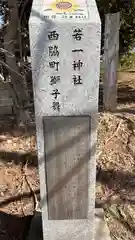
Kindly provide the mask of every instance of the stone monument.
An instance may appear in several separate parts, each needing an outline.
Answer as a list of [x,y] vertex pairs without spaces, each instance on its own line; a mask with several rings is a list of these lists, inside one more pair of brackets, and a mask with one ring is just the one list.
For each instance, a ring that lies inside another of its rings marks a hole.
[[52,240],[83,239],[94,239],[94,224],[96,165],[95,148],[96,150],[96,135],[98,104],[99,78],[100,64],[100,47],[101,27],[100,20],[95,0],[60,0],[52,1],[34,0],[29,23],[32,64],[32,69],[34,96],[35,110],[37,133],[37,140],[39,171],[43,230],[44,239]]

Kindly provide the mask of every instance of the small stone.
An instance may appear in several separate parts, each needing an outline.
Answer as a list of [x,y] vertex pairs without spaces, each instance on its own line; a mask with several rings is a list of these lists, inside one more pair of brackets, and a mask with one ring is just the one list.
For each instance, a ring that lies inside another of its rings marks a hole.
[[4,193],[2,191],[0,194],[3,198],[4,197]]
[[7,136],[3,135],[0,135],[0,139],[4,141],[5,140],[7,139]]
[[12,143],[12,141],[13,140],[9,139],[7,141],[8,145],[10,143]]
[[0,191],[1,193],[6,191],[8,187],[7,186],[6,184],[0,184]]

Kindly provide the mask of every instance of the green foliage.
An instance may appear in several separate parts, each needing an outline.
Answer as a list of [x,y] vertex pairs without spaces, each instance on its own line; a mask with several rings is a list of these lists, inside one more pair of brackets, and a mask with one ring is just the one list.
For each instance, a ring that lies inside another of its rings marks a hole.
[[112,1],[104,0],[96,0],[100,15],[102,23],[102,47],[103,45],[104,37],[103,32],[104,34],[105,16],[105,14],[110,13],[114,13],[118,11],[120,11],[121,15],[120,37],[120,56],[122,56],[129,52],[133,47],[135,44],[135,4],[135,0],[111,0]]
[[121,57],[121,60],[120,65],[121,63],[120,70],[122,67],[122,70],[130,70],[128,69],[133,70],[135,69],[135,53],[130,53],[128,54],[127,54]]

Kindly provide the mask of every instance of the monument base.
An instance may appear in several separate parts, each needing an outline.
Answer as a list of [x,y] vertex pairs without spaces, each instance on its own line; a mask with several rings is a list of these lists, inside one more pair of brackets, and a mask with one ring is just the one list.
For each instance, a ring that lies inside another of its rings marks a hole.
[[[46,222],[46,240],[67,240],[71,239],[82,240],[92,240],[90,236],[89,221],[91,220],[86,220],[81,219],[83,220],[64,220],[60,221],[58,220],[52,221],[50,220]],[[111,240],[108,227],[107,226],[104,219],[104,213],[103,209],[96,209],[95,212],[95,239],[93,240]],[[33,218],[28,238],[28,240],[43,240],[42,227],[41,213],[42,212],[38,211]]]

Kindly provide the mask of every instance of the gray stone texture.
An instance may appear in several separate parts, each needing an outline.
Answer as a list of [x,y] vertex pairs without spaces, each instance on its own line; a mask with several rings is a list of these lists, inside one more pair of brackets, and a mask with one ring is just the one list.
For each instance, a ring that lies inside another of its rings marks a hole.
[[[29,24],[32,65],[33,86],[37,133],[37,144],[39,167],[41,201],[44,239],[65,239],[68,231],[70,235],[69,239],[80,239],[79,231],[81,235],[83,225],[84,227],[84,236],[89,234],[92,240],[94,235],[94,217],[95,195],[96,165],[95,151],[96,147],[96,135],[98,104],[99,74],[100,66],[100,39],[101,31],[100,20],[96,5],[94,0],[85,2],[76,2],[81,5],[74,13],[58,14],[57,11],[53,12],[48,9],[50,5],[42,1],[34,0]],[[50,54],[49,48],[56,46],[59,52],[55,56]],[[76,30],[81,32],[81,40],[76,40],[74,36]],[[82,84],[75,84],[76,76],[80,76]],[[52,76],[58,77],[57,82],[52,84],[51,79]],[[55,39],[50,39],[50,33],[55,32]],[[63,238],[61,234],[62,229],[65,237]],[[60,94],[53,95],[56,90]],[[66,222],[67,229],[63,230]],[[58,105],[54,107],[54,102]],[[82,50],[77,52],[73,50]],[[58,66],[53,63],[59,63]],[[58,237],[56,236],[58,231]]]
[[[75,220],[73,221],[66,220],[62,221],[47,221],[46,224],[45,234],[46,238],[44,239],[48,239],[48,237],[51,233],[51,235],[49,239],[54,240],[52,239],[65,240],[79,239],[81,240],[85,239],[87,240],[91,240],[90,225],[90,221],[86,220]],[[94,240],[111,240],[109,230],[106,223],[105,222],[103,209],[96,209],[95,214],[95,233]],[[31,227],[29,233],[28,240],[42,240],[43,238],[41,215],[41,213],[37,211],[32,221]]]
[[[59,15],[54,21],[51,17],[49,19],[45,19],[42,11],[43,5],[38,6],[33,3],[32,13],[29,24],[32,62],[32,72],[34,88],[36,114],[41,116],[66,115],[86,115],[92,112],[97,112],[98,108],[98,89],[99,83],[100,57],[100,21],[96,6],[94,3],[89,6],[90,2],[88,0],[87,5],[88,18],[74,18],[70,19],[69,17],[61,19]],[[57,100],[59,101],[60,107],[60,111],[54,111],[52,106],[54,98],[53,98],[52,94],[55,89],[58,89],[59,93]],[[49,56],[49,47],[54,45],[58,46],[59,56]],[[57,40],[49,40],[48,34],[52,31],[56,31],[59,36]],[[80,75],[82,80],[82,84],[74,85],[73,80],[73,75]],[[50,84],[50,76],[55,76],[60,76],[60,81],[53,85]],[[76,29],[81,30],[81,40],[75,40],[73,36]],[[59,62],[59,68],[57,72],[55,68],[50,68],[49,63],[53,61]],[[80,69],[73,70],[73,66],[74,60],[77,64],[79,60],[83,63]],[[71,52],[76,49],[82,49],[84,52]],[[40,12],[38,9],[39,6]]]
[[104,66],[104,80],[103,84],[104,88],[104,93],[103,98],[104,106],[105,110],[111,111],[115,111],[117,106],[117,70],[118,66],[119,46],[119,39],[120,19],[120,12],[116,12],[118,13],[108,14],[106,14],[105,23],[105,33],[104,52],[104,59],[105,57]]
[[50,220],[79,219],[87,219],[87,215],[89,206],[88,195],[88,181],[89,177],[88,166],[90,159],[90,134],[91,130],[90,126],[91,120],[89,116],[87,117],[82,116],[80,117],[74,116],[76,117],[71,116],[65,117],[45,117],[44,120],[45,151],[45,157],[47,177],[48,201],[48,215]]

